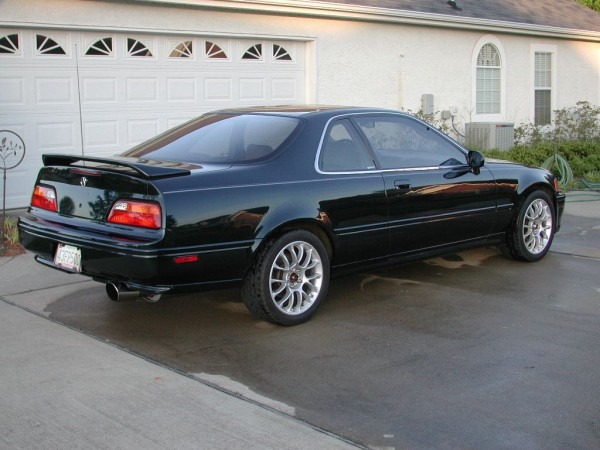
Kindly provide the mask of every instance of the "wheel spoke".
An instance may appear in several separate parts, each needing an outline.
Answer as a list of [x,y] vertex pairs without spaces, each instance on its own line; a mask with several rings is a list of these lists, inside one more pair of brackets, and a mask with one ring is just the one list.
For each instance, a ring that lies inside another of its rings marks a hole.
[[[279,294],[285,289],[287,285],[285,281],[278,280],[274,279],[271,279],[271,291],[273,296],[277,296]],[[273,289],[273,284],[278,284],[281,285],[277,288]]]

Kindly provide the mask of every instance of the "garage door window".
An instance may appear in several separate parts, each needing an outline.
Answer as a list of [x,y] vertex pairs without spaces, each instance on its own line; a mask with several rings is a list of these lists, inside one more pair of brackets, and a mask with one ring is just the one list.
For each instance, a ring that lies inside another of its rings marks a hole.
[[291,61],[292,59],[291,55],[290,55],[286,49],[279,45],[275,44],[273,46],[273,58],[278,61]]
[[229,59],[222,47],[215,43],[210,41],[205,41],[205,54],[208,59]]
[[262,48],[262,44],[255,44],[248,48],[244,53],[242,57],[242,60],[261,60],[263,59]]
[[142,42],[133,38],[128,38],[127,40],[128,56],[139,57],[153,57],[151,50]]
[[0,37],[0,54],[11,54],[16,55],[20,53],[19,38],[19,34],[11,34]]
[[95,42],[86,50],[85,55],[88,56],[112,56],[113,48],[113,41],[112,37],[107,37],[100,39]]
[[49,37],[43,35],[37,34],[36,39],[37,50],[38,54],[47,55],[64,55],[66,54],[63,48],[54,40]]
[[174,47],[169,54],[169,58],[191,58],[193,55],[193,42],[190,40],[181,42]]

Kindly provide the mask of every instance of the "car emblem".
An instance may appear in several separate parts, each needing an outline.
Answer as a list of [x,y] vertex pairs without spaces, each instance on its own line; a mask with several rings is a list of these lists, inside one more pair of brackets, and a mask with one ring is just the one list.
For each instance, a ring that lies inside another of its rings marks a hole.
[[80,181],[80,185],[84,187],[87,185],[88,179],[86,177],[82,177]]

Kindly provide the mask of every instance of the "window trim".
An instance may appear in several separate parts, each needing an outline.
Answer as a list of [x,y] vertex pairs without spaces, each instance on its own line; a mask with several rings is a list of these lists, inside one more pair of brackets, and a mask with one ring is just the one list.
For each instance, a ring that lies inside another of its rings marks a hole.
[[[504,121],[506,113],[506,76],[508,65],[504,47],[499,39],[493,35],[484,35],[478,41],[473,48],[471,68],[472,72],[472,98],[473,122],[491,122]],[[495,46],[500,56],[500,109],[499,113],[477,113],[477,61],[481,50],[487,44],[491,44]]]
[[558,59],[557,46],[549,44],[531,44],[530,49],[530,122],[535,124],[535,94],[536,90],[535,79],[535,57],[536,53],[551,53],[551,86],[550,90],[551,112],[550,119],[551,123],[543,126],[548,126],[552,124],[555,118],[554,110],[558,109],[557,102],[557,61]]

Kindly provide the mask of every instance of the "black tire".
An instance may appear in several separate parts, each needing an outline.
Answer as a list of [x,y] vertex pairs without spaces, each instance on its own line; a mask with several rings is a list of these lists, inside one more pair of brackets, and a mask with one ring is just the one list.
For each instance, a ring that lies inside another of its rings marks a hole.
[[550,248],[553,240],[556,227],[556,216],[554,206],[551,197],[546,191],[537,190],[532,192],[522,200],[507,234],[505,253],[514,259],[531,262],[538,261],[546,255]]
[[243,282],[242,295],[245,305],[255,318],[287,326],[300,324],[312,317],[328,292],[330,269],[329,257],[324,245],[318,237],[305,230],[293,230],[267,242],[257,255]]

